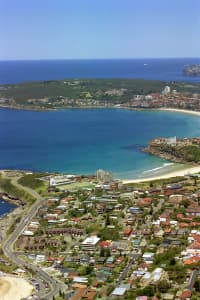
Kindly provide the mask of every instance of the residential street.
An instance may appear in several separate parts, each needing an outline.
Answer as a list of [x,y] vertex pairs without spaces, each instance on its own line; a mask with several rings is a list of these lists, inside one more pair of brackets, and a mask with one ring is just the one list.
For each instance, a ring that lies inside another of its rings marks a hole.
[[30,208],[27,213],[25,213],[20,222],[15,229],[4,243],[2,248],[5,255],[21,268],[32,270],[34,273],[34,278],[37,282],[48,283],[50,290],[45,291],[45,289],[41,287],[38,292],[38,296],[42,299],[47,299],[49,300],[53,298],[53,296],[58,294],[59,290],[63,290],[65,288],[63,284],[54,279],[45,272],[40,268],[24,261],[20,258],[18,256],[15,252],[13,248],[14,243],[26,227],[28,222],[34,217],[38,210],[46,201],[46,199],[44,199],[35,191],[29,188],[22,186],[17,182],[18,178],[14,178],[12,181],[12,184],[21,189],[25,190],[34,197],[36,198],[36,202]]

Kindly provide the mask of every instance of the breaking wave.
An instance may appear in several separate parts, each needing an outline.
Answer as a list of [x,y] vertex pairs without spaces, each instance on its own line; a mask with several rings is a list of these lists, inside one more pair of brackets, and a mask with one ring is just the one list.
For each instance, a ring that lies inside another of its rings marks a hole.
[[174,165],[174,163],[164,163],[162,166],[158,167],[148,170],[147,170],[142,173],[147,173],[156,172],[169,166]]

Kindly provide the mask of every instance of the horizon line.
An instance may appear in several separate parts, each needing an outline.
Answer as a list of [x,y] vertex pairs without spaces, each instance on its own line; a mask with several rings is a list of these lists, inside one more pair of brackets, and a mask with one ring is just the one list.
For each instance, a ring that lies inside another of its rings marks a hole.
[[200,59],[200,57],[190,57],[184,56],[186,57],[132,57],[124,58],[126,57],[106,58],[42,58],[18,59],[0,59],[1,62],[18,61],[50,61],[67,60],[129,60],[152,59]]

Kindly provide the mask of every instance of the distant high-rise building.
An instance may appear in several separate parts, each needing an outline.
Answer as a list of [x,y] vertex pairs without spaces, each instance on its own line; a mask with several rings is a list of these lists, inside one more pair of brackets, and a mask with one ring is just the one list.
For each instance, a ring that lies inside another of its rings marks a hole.
[[111,182],[113,179],[112,173],[104,170],[99,169],[98,171],[97,169],[96,176],[98,182],[103,182],[101,183],[106,182]]
[[169,94],[171,90],[172,89],[168,86],[165,86],[165,87],[162,92],[163,95]]

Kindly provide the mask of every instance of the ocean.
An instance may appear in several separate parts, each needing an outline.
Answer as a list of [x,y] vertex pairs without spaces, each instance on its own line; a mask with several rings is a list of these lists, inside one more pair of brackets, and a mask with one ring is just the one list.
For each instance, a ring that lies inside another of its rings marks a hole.
[[185,81],[200,82],[200,77],[193,77],[185,76],[182,71],[184,65],[191,64],[200,63],[200,58],[189,58],[151,59],[145,58],[147,59],[115,59],[81,60],[56,60],[22,61],[0,61],[0,84],[13,83],[17,83],[27,81],[54,80],[69,78],[135,78],[152,79],[164,81]]
[[[0,113],[0,168],[33,170],[38,171],[54,171],[83,174],[91,174],[100,168],[111,171],[118,178],[137,178],[154,176],[173,169],[177,166],[169,162],[141,152],[141,148],[147,145],[148,141],[158,136],[199,136],[200,128],[200,117],[172,112],[134,111],[118,109],[96,109],[80,110],[82,109],[42,112],[2,109]],[[134,78],[153,79],[165,81],[183,81],[200,82],[200,77],[183,76],[182,69],[184,65],[189,64],[200,63],[200,58],[187,58],[173,59],[141,59],[85,60],[62,60],[20,61],[0,61],[0,84],[68,78]]]
[[16,208],[16,206],[8,202],[1,199],[0,200],[0,217],[4,215],[5,214],[9,213],[10,212],[14,209]]
[[141,149],[147,145],[148,141],[156,137],[186,137],[199,136],[200,128],[200,117],[188,114],[165,111],[133,111],[125,109],[72,109],[56,111],[44,111],[38,112],[20,110],[4,109],[0,109],[0,169],[21,169],[37,171],[55,171],[68,173],[85,174],[94,174],[97,169],[104,169],[112,172],[116,178],[129,179],[156,176],[177,167],[170,162],[141,152]]

